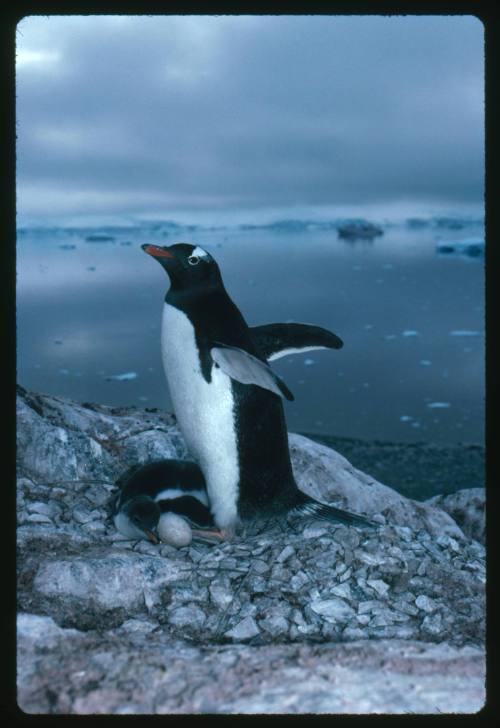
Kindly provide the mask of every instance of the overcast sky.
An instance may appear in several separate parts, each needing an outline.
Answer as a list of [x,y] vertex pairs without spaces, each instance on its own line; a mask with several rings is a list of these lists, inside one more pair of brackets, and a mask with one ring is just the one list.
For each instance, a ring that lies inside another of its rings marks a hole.
[[255,209],[326,210],[417,203],[428,207],[481,205],[483,196],[483,25],[473,16],[349,16],[149,16],[29,16],[20,22],[17,32],[18,211],[20,221],[99,215],[160,215],[167,218],[200,214],[216,219],[218,214],[238,210],[250,221]]

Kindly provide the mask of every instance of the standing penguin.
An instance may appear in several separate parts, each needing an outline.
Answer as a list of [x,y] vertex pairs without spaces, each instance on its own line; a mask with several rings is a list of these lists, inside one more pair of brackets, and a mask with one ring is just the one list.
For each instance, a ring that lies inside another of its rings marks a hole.
[[321,348],[339,348],[344,344],[336,335],[322,328],[301,324],[275,324],[250,328],[225,289],[218,265],[211,255],[201,247],[180,243],[167,247],[143,245],[143,250],[157,260],[167,272],[170,280],[163,311],[161,339],[162,359],[177,420],[188,447],[204,474],[214,521],[224,537],[232,534],[240,523],[292,513],[307,515],[358,525],[373,525],[367,519],[319,502],[299,490],[292,472],[282,398],[293,400],[293,396],[283,380],[271,370],[268,361],[290,353]]

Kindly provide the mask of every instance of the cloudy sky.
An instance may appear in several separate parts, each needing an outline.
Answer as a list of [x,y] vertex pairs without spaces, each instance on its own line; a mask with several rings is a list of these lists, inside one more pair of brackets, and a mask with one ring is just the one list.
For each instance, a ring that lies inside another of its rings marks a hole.
[[221,16],[28,16],[18,24],[17,35],[18,214],[21,222],[49,219],[145,215],[183,218],[200,215],[209,220],[236,210],[250,221],[256,210],[310,210],[385,209],[406,204],[429,209],[481,207],[483,195],[483,25],[473,16]]

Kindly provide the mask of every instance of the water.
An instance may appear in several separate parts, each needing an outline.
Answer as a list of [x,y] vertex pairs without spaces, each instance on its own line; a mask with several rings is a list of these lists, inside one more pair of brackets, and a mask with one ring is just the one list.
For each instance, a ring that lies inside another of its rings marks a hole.
[[455,240],[479,234],[475,227],[445,231],[403,224],[385,227],[385,234],[372,242],[339,240],[335,230],[226,229],[185,231],[174,236],[162,225],[98,230],[114,239],[100,242],[85,240],[96,230],[21,230],[17,241],[18,381],[26,388],[83,401],[109,404],[172,408],[161,365],[159,344],[161,311],[168,278],[159,265],[139,248],[141,243],[171,244],[179,240],[207,247],[219,263],[227,289],[250,325],[286,321],[309,322],[331,329],[344,340],[344,349],[289,356],[272,363],[294,394],[295,402],[285,404],[288,427],[293,431],[392,441],[483,442],[484,430],[484,272],[482,259],[436,254],[436,236]]

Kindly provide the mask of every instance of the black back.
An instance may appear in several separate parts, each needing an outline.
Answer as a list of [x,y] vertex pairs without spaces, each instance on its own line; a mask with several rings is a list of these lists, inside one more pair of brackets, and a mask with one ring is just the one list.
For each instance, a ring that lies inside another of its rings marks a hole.
[[206,486],[204,476],[198,465],[194,462],[175,459],[165,459],[143,465],[139,464],[126,471],[117,482],[121,490],[118,504],[118,508],[127,500],[138,495],[146,495],[153,498],[160,492],[167,488],[180,488],[188,495],[190,491],[202,490],[206,491]]

